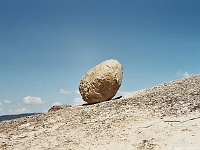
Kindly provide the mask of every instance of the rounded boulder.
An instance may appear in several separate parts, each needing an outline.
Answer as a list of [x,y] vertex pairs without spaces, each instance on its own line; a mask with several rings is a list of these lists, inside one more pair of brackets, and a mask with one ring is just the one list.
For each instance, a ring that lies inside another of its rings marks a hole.
[[100,102],[106,101],[114,97],[120,87],[122,82],[123,71],[123,67],[117,60],[109,59],[111,60],[107,60],[99,64],[86,73],[82,78],[79,85],[79,91],[81,95],[83,100],[89,104],[92,104]]

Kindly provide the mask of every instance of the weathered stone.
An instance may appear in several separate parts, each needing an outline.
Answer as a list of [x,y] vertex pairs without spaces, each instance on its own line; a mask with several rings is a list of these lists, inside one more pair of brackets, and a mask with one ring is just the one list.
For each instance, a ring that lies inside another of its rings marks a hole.
[[112,60],[107,60],[101,63],[86,73],[83,77],[80,82],[79,89],[79,91],[81,95],[83,100],[87,102],[89,104],[97,103],[98,102],[102,102],[110,99],[113,97],[114,97],[118,90],[121,85],[123,73],[123,68],[121,64],[116,60],[110,59]]
[[48,114],[50,112],[54,112],[58,110],[63,109],[69,107],[71,107],[71,105],[55,105],[51,107],[48,111]]

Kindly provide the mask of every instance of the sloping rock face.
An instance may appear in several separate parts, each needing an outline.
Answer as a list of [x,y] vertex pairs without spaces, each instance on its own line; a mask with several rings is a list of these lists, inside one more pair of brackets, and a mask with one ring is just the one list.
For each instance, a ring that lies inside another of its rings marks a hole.
[[169,150],[186,149],[199,150],[200,128],[200,75],[196,75],[190,77],[162,84],[157,86],[132,93],[117,100],[108,101],[91,105],[67,107],[50,113],[36,115],[18,119],[0,122],[0,149],[5,150],[36,150],[40,149],[45,150],[49,149],[70,150],[85,150],[89,149],[94,150],[147,150]]
[[196,111],[200,111],[200,75],[193,75],[191,77],[169,82],[150,88],[138,91],[130,94],[126,96],[126,99],[130,98],[133,101],[129,101],[137,107],[141,109],[148,109],[152,110],[155,114],[159,114],[163,116],[174,115],[178,116],[179,115],[186,114],[189,112]]
[[107,60],[101,63],[86,73],[86,74],[81,80],[79,87],[79,91],[81,95],[83,100],[90,104],[96,103],[108,100],[115,96],[120,86],[121,86],[123,73],[123,66],[116,60],[110,59],[112,60]]

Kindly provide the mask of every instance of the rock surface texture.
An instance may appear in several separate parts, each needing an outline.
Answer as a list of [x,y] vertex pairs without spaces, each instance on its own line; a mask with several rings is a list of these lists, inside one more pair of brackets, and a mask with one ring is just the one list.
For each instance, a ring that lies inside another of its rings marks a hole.
[[48,111],[48,113],[51,112],[55,111],[66,108],[67,107],[71,107],[71,105],[55,105],[51,107]]
[[36,115],[7,121],[0,122],[0,150],[84,150],[178,150],[199,150],[200,128],[200,75],[195,75],[190,77],[166,83],[150,88],[135,92],[116,100],[112,100],[91,105],[67,107],[56,111],[50,111],[49,113]]
[[107,60],[101,63],[86,73],[86,75],[81,79],[79,87],[79,91],[81,95],[83,100],[90,104],[101,102],[108,100],[114,97],[122,83],[123,69],[122,65],[116,60],[110,59],[112,60]]

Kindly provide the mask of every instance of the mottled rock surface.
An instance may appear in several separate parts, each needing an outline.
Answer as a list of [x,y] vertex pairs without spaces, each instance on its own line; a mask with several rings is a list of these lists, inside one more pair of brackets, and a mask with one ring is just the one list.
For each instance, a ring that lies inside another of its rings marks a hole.
[[83,100],[87,102],[89,104],[91,104],[108,100],[114,97],[118,90],[121,85],[122,81],[123,69],[122,65],[116,60],[110,59],[112,60],[107,60],[101,63],[86,73],[83,77],[80,82],[79,89],[79,91],[81,95]]
[[175,150],[179,149],[184,150],[199,150],[200,128],[200,75],[195,75],[190,77],[166,83],[150,88],[131,93],[117,100],[112,100],[91,105],[81,106],[66,107],[51,113],[36,115],[18,119],[0,122],[0,149],[5,150],[49,150],[53,149],[64,150],[126,150],[144,150],[148,149],[155,150]]
[[58,110],[63,109],[67,107],[71,107],[71,105],[67,105],[63,104],[65,105],[55,105],[51,107],[48,111],[48,113],[57,111]]

